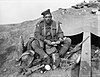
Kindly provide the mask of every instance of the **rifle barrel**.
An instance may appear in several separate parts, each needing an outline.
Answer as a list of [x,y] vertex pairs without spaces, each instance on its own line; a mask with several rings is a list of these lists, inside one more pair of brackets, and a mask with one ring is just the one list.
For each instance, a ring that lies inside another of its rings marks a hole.
[[80,45],[84,43],[90,36],[87,37],[87,38],[80,43],[78,44]]
[[71,52],[67,58],[71,57],[72,55],[78,51],[77,48],[87,40],[90,36],[87,37],[87,38],[80,43],[76,45],[73,49],[72,51],[71,49]]

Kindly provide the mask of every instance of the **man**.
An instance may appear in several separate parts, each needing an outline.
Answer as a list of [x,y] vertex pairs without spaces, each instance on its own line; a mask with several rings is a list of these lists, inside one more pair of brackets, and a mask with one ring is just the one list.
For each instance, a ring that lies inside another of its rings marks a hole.
[[[49,8],[48,10],[47,8],[47,10],[41,13],[42,16],[43,14],[43,20],[39,21],[36,25],[35,32],[34,33],[34,37],[38,39],[33,42],[32,43],[33,46],[35,50],[35,52],[37,52],[40,56],[45,58],[47,56],[47,52],[44,50],[44,46],[45,48],[49,48],[52,43],[56,41],[62,41],[62,46],[61,44],[57,46],[57,48],[59,52],[58,52],[60,57],[64,57],[64,55],[67,51],[71,43],[71,39],[69,38],[64,38],[64,35],[62,30],[60,26],[62,24],[59,22],[57,22],[52,19],[52,15]],[[44,44],[44,43],[46,43],[45,47]]]
[[[60,26],[62,24],[59,22],[57,22],[52,19],[52,15],[49,8],[48,10],[47,8],[47,10],[41,13],[42,16],[43,14],[43,20],[39,21],[36,25],[35,32],[34,31],[34,36],[33,36],[34,38],[31,37],[29,41],[27,42],[26,46],[27,50],[32,50],[32,48],[34,49],[35,53],[39,54],[40,58],[47,58],[47,63],[50,64],[50,59],[48,55],[51,53],[53,53],[55,51],[57,52],[59,57],[61,58],[64,57],[64,56],[68,49],[71,43],[71,39],[69,38],[65,38],[62,30]],[[60,65],[59,64],[59,60],[58,63],[55,61],[54,62],[58,64],[56,66]],[[57,44],[58,42],[58,44],[55,48],[53,45]],[[55,58],[57,57],[53,56],[51,57]],[[24,56],[26,57],[22,59],[24,59],[28,57]],[[34,39],[35,37],[35,41]],[[56,53],[55,55],[57,55]]]

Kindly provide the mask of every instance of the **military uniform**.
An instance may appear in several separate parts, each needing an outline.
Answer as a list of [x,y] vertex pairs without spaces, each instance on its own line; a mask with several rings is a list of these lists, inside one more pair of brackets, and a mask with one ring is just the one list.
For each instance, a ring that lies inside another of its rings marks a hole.
[[[36,28],[34,34],[35,38],[38,38],[38,40],[34,41],[32,45],[35,45],[33,46],[35,50],[35,52],[36,52],[43,57],[45,54],[46,56],[46,54],[43,49],[45,48],[43,48],[44,46],[44,42],[42,42],[46,39],[52,41],[50,42],[56,41],[60,38],[63,38],[64,37],[63,32],[60,26],[61,23],[59,22],[57,22],[53,20],[52,21],[50,24],[46,24],[44,20],[41,21],[36,24]],[[64,40],[62,44],[63,44],[63,46],[59,45],[57,48],[59,49],[59,54],[62,58],[64,54],[65,54],[69,47],[71,43],[71,39],[69,38],[68,38]]]
[[[47,59],[47,63],[50,64],[50,58],[48,57],[51,57],[47,55],[51,53],[47,53],[49,52],[58,51],[57,54],[61,57],[64,57],[64,55],[68,49],[71,43],[71,39],[69,38],[64,39],[61,43],[62,44],[57,45],[57,47],[55,47],[51,45],[48,44],[47,42],[47,41],[49,42],[53,43],[51,42],[55,42],[59,40],[59,38],[63,39],[64,37],[63,31],[62,30],[60,26],[62,24],[59,22],[55,22],[57,21],[52,20],[52,16],[49,9],[45,11],[41,14],[41,16],[42,14],[44,19],[40,21],[36,24],[35,32],[34,33],[35,41],[34,38],[29,38],[31,39],[27,42],[26,47],[27,50],[33,50],[30,48],[33,48],[35,52],[39,54],[40,56],[40,58],[45,58]],[[56,63],[58,63],[54,65],[58,66],[60,62],[59,58],[58,60],[59,57],[57,57],[58,61],[56,62],[54,58],[54,61]],[[50,20],[49,22],[47,21]],[[53,54],[52,56],[54,57]],[[46,41],[44,40],[48,40]],[[54,55],[56,55],[55,53]]]

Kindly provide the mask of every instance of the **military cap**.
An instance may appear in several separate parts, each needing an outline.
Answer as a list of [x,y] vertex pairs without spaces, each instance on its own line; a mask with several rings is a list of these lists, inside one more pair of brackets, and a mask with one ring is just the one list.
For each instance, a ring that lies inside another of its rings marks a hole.
[[47,9],[47,10],[41,13],[41,15],[46,16],[44,15],[51,14],[50,9]]

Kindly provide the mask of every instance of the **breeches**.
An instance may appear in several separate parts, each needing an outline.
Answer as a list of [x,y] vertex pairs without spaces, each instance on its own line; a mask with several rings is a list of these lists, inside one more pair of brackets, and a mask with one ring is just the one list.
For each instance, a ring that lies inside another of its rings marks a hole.
[[[32,47],[36,50],[34,51],[40,55],[40,57],[44,57],[46,54],[44,50],[44,42],[39,40],[36,40],[32,42]],[[66,38],[61,44],[57,46],[57,50],[59,51],[59,54],[62,58],[64,55],[67,51],[71,44],[71,39],[70,38]]]

